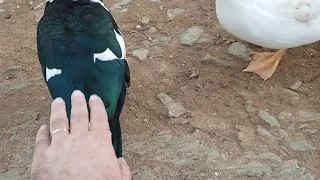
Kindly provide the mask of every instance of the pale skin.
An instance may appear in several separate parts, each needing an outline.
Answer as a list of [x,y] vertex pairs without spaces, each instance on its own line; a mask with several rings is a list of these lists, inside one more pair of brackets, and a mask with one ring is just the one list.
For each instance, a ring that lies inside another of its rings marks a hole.
[[[90,123],[90,131],[89,128],[89,120],[86,102],[83,94],[79,91],[75,91],[71,96],[72,104],[70,127],[68,122],[65,105],[64,101],[60,98],[55,99],[52,104],[51,109],[50,125],[43,125],[39,130],[36,137],[36,142],[31,173],[32,180],[117,180],[131,180],[131,171],[125,160],[122,158],[117,159],[112,144],[107,115],[102,101],[98,96],[94,95],[90,97],[89,104],[91,112]],[[62,131],[54,134],[51,139],[50,135],[55,129],[67,128],[71,131]]]

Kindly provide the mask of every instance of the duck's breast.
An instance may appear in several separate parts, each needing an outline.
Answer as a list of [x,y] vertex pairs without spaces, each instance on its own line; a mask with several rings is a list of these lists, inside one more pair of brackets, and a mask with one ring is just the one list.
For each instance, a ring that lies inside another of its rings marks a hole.
[[277,49],[297,47],[303,45],[315,42],[320,40],[320,0],[216,0],[216,12],[220,23],[228,32],[241,39],[260,46]]

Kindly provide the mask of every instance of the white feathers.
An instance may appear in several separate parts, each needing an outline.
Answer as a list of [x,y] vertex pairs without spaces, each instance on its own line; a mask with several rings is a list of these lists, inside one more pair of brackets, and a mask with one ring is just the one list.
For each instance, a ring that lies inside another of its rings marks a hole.
[[54,0],[46,0],[46,2],[48,2],[52,3]]
[[93,59],[94,57],[94,61],[95,63],[96,59],[98,59],[102,61],[109,61],[117,59],[124,59],[125,57],[126,51],[125,47],[125,43],[123,37],[120,35],[114,30],[114,32],[116,36],[116,38],[121,48],[122,53],[121,57],[117,57],[108,47],[104,52],[100,53],[95,53]]
[[320,40],[320,0],[216,0],[216,8],[217,16],[221,25],[230,33],[237,37],[250,43],[268,48],[277,49],[291,48],[315,42]]
[[108,11],[109,11],[105,6],[100,0],[90,0],[90,2],[94,3],[98,3],[102,6]]
[[46,67],[46,80],[47,82],[52,78],[55,76],[59,75],[63,72],[62,71],[61,69],[55,69],[57,68],[50,69]]

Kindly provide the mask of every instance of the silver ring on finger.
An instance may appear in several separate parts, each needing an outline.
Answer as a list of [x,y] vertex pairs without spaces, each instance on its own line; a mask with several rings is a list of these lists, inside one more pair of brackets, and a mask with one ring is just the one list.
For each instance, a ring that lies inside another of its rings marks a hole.
[[53,135],[59,132],[69,132],[69,130],[65,128],[60,128],[62,129],[58,129],[54,130],[51,134],[51,139],[53,136]]

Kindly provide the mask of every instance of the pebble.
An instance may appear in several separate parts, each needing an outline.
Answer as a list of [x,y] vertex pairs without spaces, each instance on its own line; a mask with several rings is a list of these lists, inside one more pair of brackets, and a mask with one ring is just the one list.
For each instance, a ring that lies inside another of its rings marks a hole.
[[264,128],[263,127],[258,125],[257,129],[257,133],[261,136],[265,136],[270,137],[272,136],[270,132],[269,132]]
[[274,117],[267,112],[263,110],[260,110],[259,113],[259,117],[263,120],[271,126],[269,127],[275,127],[273,126],[277,127],[280,127],[280,125],[275,117]]
[[299,89],[299,88],[302,84],[303,83],[299,80],[295,81],[290,87],[290,89],[295,90]]
[[218,65],[216,66],[230,67],[230,64],[224,60],[221,59],[216,57],[212,57],[212,56],[208,54],[203,58],[202,62],[209,64]]
[[293,150],[300,151],[313,151],[317,150],[317,148],[311,144],[309,143],[305,140],[302,140],[298,141],[294,141],[289,143],[289,145]]
[[180,35],[180,43],[184,45],[194,45],[197,41],[198,40],[199,40],[204,31],[199,27],[197,26],[193,26],[195,27],[192,27],[185,31]]
[[250,61],[252,60],[252,56],[251,58],[250,53],[252,50],[240,42],[234,42],[234,44],[233,42],[229,48],[228,47],[228,52],[229,54],[244,60],[246,61]]
[[289,138],[289,137],[288,133],[281,128],[279,128],[279,134],[280,138],[284,140],[288,140]]
[[165,106],[167,108],[169,117],[173,117],[177,118],[181,116],[182,115],[187,112],[187,111],[182,104],[174,101],[171,97],[164,93],[160,93],[159,95],[158,93],[158,97]]
[[0,4],[4,2],[4,0],[0,0]]
[[153,2],[160,4],[161,2],[161,0],[150,0]]
[[148,33],[151,34],[155,34],[157,32],[157,28],[152,26],[148,29]]
[[110,10],[113,11],[120,10],[124,8],[130,4],[133,0],[121,0],[123,1],[113,4],[110,8]]
[[36,10],[42,7],[44,4],[42,1],[41,3],[34,7],[33,9]]
[[0,13],[2,13],[6,10],[0,8]]
[[245,164],[240,167],[242,168],[238,168],[235,172],[239,175],[250,177],[261,177],[262,175],[267,173],[271,171],[270,167],[261,163],[253,162],[251,163]]
[[167,11],[167,15],[169,20],[173,20],[176,16],[181,15],[184,11],[184,9],[182,8],[177,8],[175,9],[170,9]]
[[301,110],[297,113],[297,122],[302,123],[306,123],[312,121],[316,121],[320,120],[320,112],[309,110],[305,111]]
[[287,112],[284,112],[284,111],[280,113],[278,117],[280,119],[278,120],[285,121],[290,120],[292,118],[292,114]]
[[297,105],[299,103],[300,99],[300,98],[299,94],[291,90],[287,89],[283,89],[281,92],[281,94],[280,98],[285,102],[291,105]]
[[151,21],[149,17],[146,16],[142,16],[139,20],[140,23],[144,25],[148,25],[150,22]]
[[193,70],[190,75],[189,78],[198,78],[199,76],[197,71]]
[[172,38],[173,37],[160,37],[157,39],[152,40],[152,44],[153,43],[156,45],[162,46],[166,46]]
[[11,142],[12,143],[16,141],[17,139],[16,134],[14,134],[10,137],[9,142]]
[[137,58],[137,59],[142,61],[147,59],[150,54],[150,51],[146,49],[137,49],[139,50],[134,50],[132,53],[133,57]]
[[302,167],[300,167],[296,159],[292,159],[294,160],[287,160],[280,163],[277,167],[273,169],[272,178],[269,179],[280,180],[314,180],[314,178],[311,174],[307,172],[306,168]]
[[265,152],[267,153],[262,153],[258,155],[260,159],[264,159],[269,160],[274,163],[281,163],[282,161],[280,157],[275,154],[270,152]]

